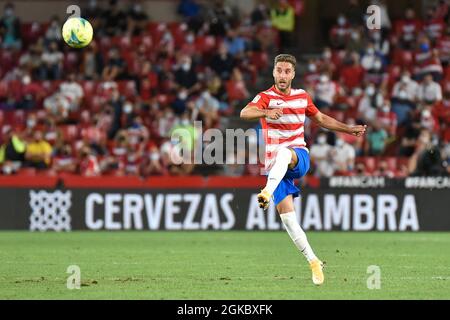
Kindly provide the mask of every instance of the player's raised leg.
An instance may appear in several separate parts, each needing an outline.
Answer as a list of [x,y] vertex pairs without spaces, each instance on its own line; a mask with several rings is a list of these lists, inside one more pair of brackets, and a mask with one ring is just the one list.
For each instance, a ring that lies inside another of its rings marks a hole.
[[298,223],[295,212],[294,208],[293,199],[292,195],[289,195],[281,201],[277,206],[277,209],[280,215],[280,217],[289,235],[293,241],[295,245],[299,250],[305,257],[309,263],[312,271],[312,279],[313,283],[317,285],[321,285],[324,281],[323,267],[323,263],[317,258],[312,249],[308,241],[305,233]]
[[275,190],[285,175],[289,167],[294,167],[298,161],[296,153],[292,149],[284,147],[279,149],[276,156],[275,161],[273,165],[268,174],[267,183],[265,187],[258,196],[259,206],[264,209],[268,208],[271,198]]

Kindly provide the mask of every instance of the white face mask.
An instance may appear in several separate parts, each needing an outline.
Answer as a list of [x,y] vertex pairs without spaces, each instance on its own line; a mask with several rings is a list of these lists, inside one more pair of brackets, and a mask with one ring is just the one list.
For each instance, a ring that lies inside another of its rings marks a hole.
[[186,99],[188,95],[186,91],[181,91],[178,96],[180,100],[186,100]]
[[181,125],[186,126],[190,125],[189,124],[189,120],[187,119],[182,119],[181,121]]
[[125,104],[123,109],[125,113],[131,113],[133,109],[133,106],[130,104]]
[[401,82],[406,83],[408,83],[410,81],[410,77],[407,75],[403,75],[401,78]]
[[183,63],[181,67],[184,71],[189,71],[191,67],[191,64],[189,63]]
[[25,75],[22,79],[23,84],[26,85],[30,84],[31,83],[31,79],[29,75]]
[[338,20],[338,25],[340,26],[344,26],[346,23],[346,18],[344,17],[339,17]]
[[326,142],[326,137],[324,136],[319,136],[318,138],[318,142],[320,145],[324,145]]
[[341,139],[337,139],[336,142],[336,146],[338,147],[342,147],[344,145],[344,141]]
[[160,158],[160,156],[158,152],[151,152],[150,155],[150,160],[154,161],[158,161]]
[[36,125],[36,121],[33,119],[28,119],[27,122],[27,127],[32,128]]
[[330,59],[332,55],[330,51],[325,51],[323,54],[323,58],[326,59]]
[[386,105],[382,107],[382,111],[385,113],[389,113],[390,111],[390,106]]
[[329,79],[327,75],[323,75],[321,76],[320,77],[320,82],[323,83],[327,82]]
[[314,64],[312,63],[308,65],[308,70],[311,72],[315,72],[317,70],[317,66]]
[[366,88],[366,94],[369,96],[373,96],[375,93],[375,88],[372,86],[370,86]]
[[373,55],[375,52],[376,51],[372,48],[368,48],[367,50],[367,54],[369,55]]

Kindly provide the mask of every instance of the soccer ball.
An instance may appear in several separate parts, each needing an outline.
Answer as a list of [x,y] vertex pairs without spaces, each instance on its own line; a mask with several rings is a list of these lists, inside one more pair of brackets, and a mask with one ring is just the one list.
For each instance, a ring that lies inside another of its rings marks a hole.
[[88,21],[84,19],[79,17],[69,18],[64,24],[62,30],[62,36],[65,42],[70,46],[74,48],[82,48],[87,46],[91,41],[93,37],[93,30],[92,26]]

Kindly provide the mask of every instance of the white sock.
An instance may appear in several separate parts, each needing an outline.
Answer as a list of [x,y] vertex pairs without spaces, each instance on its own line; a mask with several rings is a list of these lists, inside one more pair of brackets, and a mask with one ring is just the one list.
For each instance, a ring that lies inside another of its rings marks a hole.
[[309,263],[310,262],[317,258],[308,242],[305,232],[302,229],[297,221],[295,212],[286,213],[280,214],[281,219],[288,233],[296,246],[303,254]]
[[281,148],[278,152],[276,157],[275,162],[270,171],[268,177],[267,183],[265,189],[267,191],[272,195],[279,184],[285,175],[292,158],[292,152],[287,148]]

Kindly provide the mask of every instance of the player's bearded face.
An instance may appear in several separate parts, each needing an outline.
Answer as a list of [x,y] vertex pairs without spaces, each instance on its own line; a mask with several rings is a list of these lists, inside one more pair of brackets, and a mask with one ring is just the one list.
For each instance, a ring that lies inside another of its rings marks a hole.
[[292,81],[295,75],[295,71],[292,64],[288,62],[278,62],[274,68],[273,73],[274,78],[276,87],[281,91],[286,91],[287,89],[288,91],[291,86]]

